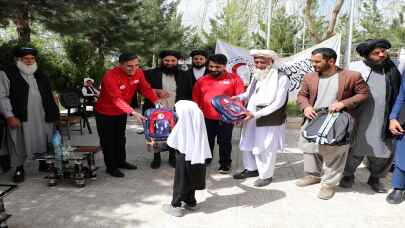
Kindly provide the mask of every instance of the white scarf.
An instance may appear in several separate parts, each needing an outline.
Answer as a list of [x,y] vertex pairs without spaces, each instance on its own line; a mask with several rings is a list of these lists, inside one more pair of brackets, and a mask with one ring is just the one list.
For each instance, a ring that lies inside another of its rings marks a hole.
[[266,106],[270,104],[275,100],[277,92],[278,86],[278,78],[279,80],[278,70],[275,66],[270,68],[271,69],[261,70],[256,69],[253,76],[258,82],[256,84],[256,88],[252,88],[259,91],[257,93],[255,96],[254,103],[255,106]]
[[175,105],[176,112],[178,116],[178,120],[167,140],[167,144],[171,147],[178,150],[181,153],[185,154],[185,161],[191,161],[191,164],[204,164],[206,159],[212,157],[208,142],[206,128],[203,113],[199,108],[197,104],[191,101],[183,100],[179,100]]
[[31,64],[33,65],[27,65],[21,61],[17,61],[17,68],[22,72],[27,75],[33,75],[37,70],[37,63]]

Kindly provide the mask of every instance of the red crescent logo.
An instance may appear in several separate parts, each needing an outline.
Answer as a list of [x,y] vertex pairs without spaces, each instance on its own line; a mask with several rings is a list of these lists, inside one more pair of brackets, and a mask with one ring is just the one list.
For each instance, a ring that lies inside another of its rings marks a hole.
[[232,71],[234,74],[238,74],[237,73],[238,68],[244,65],[246,65],[246,63],[238,63],[234,65],[233,64]]

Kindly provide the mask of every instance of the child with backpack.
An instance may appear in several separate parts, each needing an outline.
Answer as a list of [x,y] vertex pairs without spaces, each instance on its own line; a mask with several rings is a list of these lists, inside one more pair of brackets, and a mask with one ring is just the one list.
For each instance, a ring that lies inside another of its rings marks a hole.
[[[181,100],[175,104],[176,113],[178,117],[178,121],[167,139],[167,145],[176,150],[176,162],[173,192],[173,196],[171,204],[164,205],[163,210],[172,216],[179,217],[184,216],[185,210],[196,210],[197,202],[195,196],[195,191],[205,189],[206,171],[206,167],[205,163],[206,159],[212,158],[208,142],[206,128],[203,115],[197,104],[191,101]],[[182,207],[182,203],[184,203],[184,207]]]

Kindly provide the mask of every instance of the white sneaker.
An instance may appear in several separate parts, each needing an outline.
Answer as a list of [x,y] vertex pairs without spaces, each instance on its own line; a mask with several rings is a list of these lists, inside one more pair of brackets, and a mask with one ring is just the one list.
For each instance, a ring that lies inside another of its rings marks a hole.
[[164,204],[162,208],[164,212],[172,216],[176,217],[180,217],[184,216],[184,209],[181,207],[174,207],[170,204]]
[[143,126],[139,125],[136,125],[135,128],[135,132],[138,134],[143,134],[144,133],[144,129]]

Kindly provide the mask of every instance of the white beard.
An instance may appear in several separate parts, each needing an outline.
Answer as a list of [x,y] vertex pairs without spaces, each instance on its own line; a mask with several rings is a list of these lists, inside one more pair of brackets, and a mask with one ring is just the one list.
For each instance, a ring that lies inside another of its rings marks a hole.
[[257,81],[261,81],[262,80],[268,75],[270,68],[267,68],[263,70],[259,69],[256,68],[254,71],[253,76]]
[[33,75],[37,70],[37,63],[35,63],[32,65],[27,65],[21,61],[17,61],[17,68],[22,72],[25,74],[29,75]]

